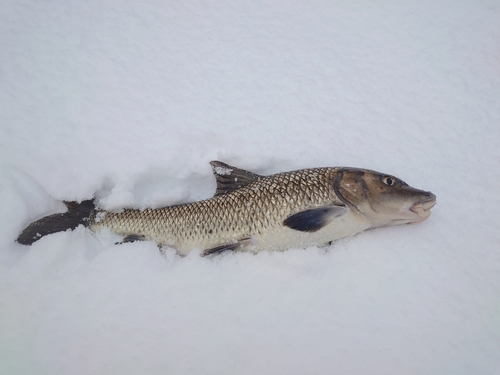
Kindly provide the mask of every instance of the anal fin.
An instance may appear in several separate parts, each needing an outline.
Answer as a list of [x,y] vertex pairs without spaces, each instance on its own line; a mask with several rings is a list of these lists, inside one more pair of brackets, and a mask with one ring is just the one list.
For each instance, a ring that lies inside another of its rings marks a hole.
[[146,240],[145,236],[139,235],[128,235],[120,242],[114,243],[118,245],[120,244],[137,242],[138,241],[144,241]]

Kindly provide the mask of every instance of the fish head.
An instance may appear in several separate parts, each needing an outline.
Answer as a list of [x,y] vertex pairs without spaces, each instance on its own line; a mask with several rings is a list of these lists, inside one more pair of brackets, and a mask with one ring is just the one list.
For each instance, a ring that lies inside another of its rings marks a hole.
[[431,215],[430,209],[436,204],[436,196],[429,192],[413,188],[400,179],[394,176],[364,169],[344,168],[339,173],[334,182],[334,190],[341,200],[353,209],[367,218],[371,223],[371,228],[423,222]]

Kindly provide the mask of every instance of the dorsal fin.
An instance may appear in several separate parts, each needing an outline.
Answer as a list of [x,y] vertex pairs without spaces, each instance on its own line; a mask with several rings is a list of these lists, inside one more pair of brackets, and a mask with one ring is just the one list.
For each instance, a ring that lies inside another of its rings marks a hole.
[[214,196],[225,194],[247,185],[261,178],[262,176],[253,173],[245,170],[234,167],[219,161],[210,161],[217,185]]

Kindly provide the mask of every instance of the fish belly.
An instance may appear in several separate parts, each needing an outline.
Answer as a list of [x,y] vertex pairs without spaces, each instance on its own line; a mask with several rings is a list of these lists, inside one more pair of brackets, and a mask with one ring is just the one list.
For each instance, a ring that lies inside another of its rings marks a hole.
[[329,243],[364,231],[370,228],[370,223],[366,220],[358,215],[353,214],[350,210],[344,215],[333,221],[323,228],[315,232],[304,232],[292,229],[283,225],[278,226],[269,231],[259,234],[253,236],[251,243],[250,243],[241,250],[256,252],[264,250],[284,250],[292,248],[304,248],[312,246],[322,246]]

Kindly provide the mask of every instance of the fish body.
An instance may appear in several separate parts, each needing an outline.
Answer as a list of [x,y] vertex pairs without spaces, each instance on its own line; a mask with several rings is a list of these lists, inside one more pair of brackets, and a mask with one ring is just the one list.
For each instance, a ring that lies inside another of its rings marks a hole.
[[[318,168],[259,177],[245,185],[202,201],[157,209],[135,210],[126,210],[120,213],[104,213],[100,219],[92,218],[89,227],[95,231],[108,227],[113,232],[124,235],[132,234],[161,244],[170,246],[185,254],[194,248],[199,248],[204,250],[237,244],[242,249],[256,251],[267,249],[280,250],[293,246],[302,247],[323,244],[368,228],[370,223],[354,211],[344,212],[343,203],[336,195],[331,186],[330,182],[338,172],[338,168]],[[344,217],[332,225],[328,225],[314,232],[293,229],[282,223],[290,216],[310,209],[331,207],[341,211]],[[227,177],[238,183],[239,175],[232,166],[220,171],[232,171]]]
[[336,167],[306,169],[267,176],[262,176],[216,161],[211,163],[217,182],[217,189],[214,197],[201,201],[155,209],[126,209],[121,212],[111,212],[93,209],[87,217],[85,225],[96,232],[104,228],[125,237],[125,241],[141,239],[154,241],[161,245],[173,247],[181,254],[186,254],[194,249],[201,249],[205,255],[226,250],[239,250],[256,252],[262,250],[281,250],[293,247],[301,248],[328,243],[372,228],[424,221],[430,214],[430,209],[435,203],[435,196],[431,193],[413,188],[395,177],[364,169]]

